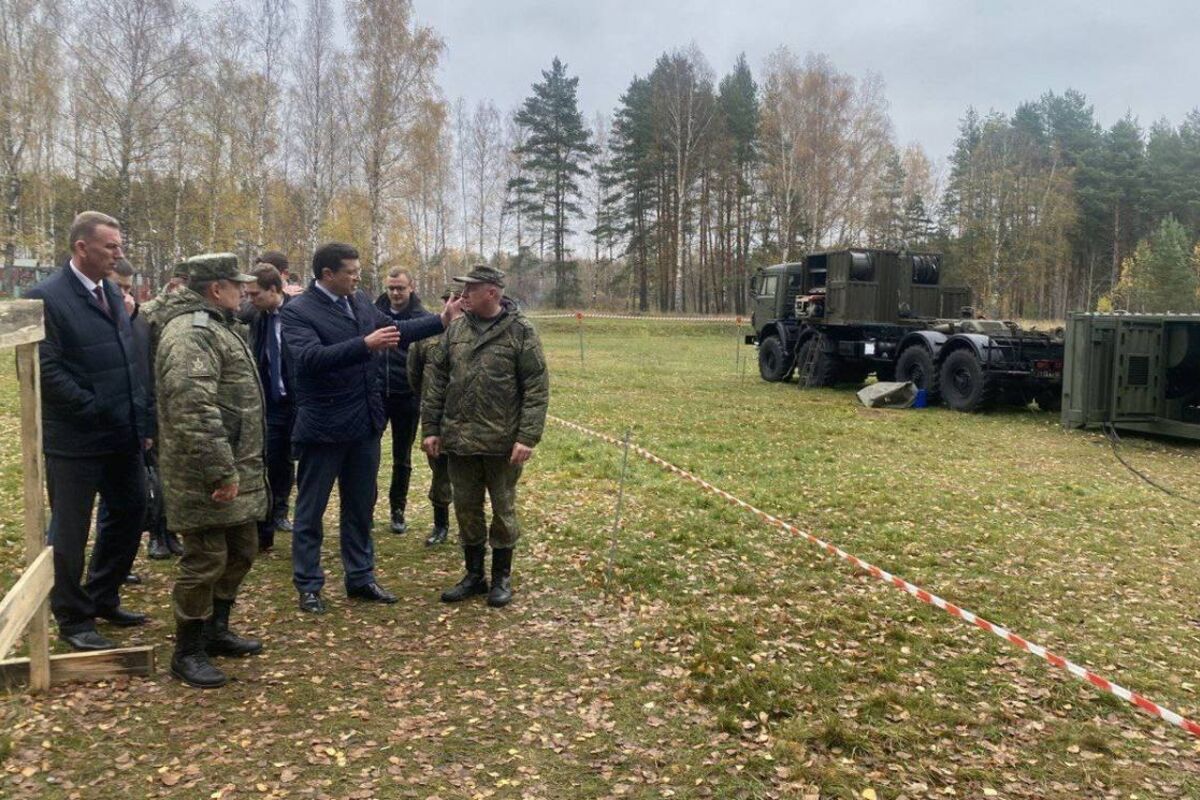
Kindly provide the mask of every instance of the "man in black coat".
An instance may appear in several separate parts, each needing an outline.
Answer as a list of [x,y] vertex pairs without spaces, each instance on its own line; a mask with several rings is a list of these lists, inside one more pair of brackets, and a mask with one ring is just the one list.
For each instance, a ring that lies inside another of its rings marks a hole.
[[376,583],[371,532],[380,454],[380,439],[386,420],[379,384],[378,357],[404,340],[412,342],[440,333],[458,311],[457,303],[450,303],[440,318],[432,316],[397,323],[378,310],[358,288],[360,269],[358,252],[348,244],[332,243],[319,247],[311,260],[315,283],[281,310],[283,337],[292,371],[297,411],[292,440],[298,459],[297,499],[293,536],[293,568],[300,609],[312,613],[324,613],[325,605],[320,594],[325,580],[319,556],[323,536],[322,519],[335,481],[340,489],[340,550],[348,596],[373,602],[394,603],[396,598]]
[[244,320],[248,323],[250,345],[255,358],[263,388],[266,422],[266,467],[273,505],[267,519],[259,524],[258,543],[260,552],[272,550],[276,530],[292,531],[292,527],[288,520],[289,499],[294,483],[291,437],[295,416],[295,406],[286,351],[282,344],[281,309],[290,298],[284,292],[283,280],[277,268],[261,261],[252,272],[256,280],[246,285],[246,294],[253,312]]
[[[380,379],[386,415],[391,426],[393,463],[389,493],[392,533],[403,534],[407,528],[405,515],[412,468],[412,448],[420,417],[419,400],[414,395],[407,376],[408,340],[402,339],[398,347],[387,350],[380,362]],[[398,267],[390,270],[386,280],[386,292],[377,299],[376,306],[391,319],[398,323],[431,315],[424,308],[413,287],[413,278],[407,270]]]
[[[145,623],[146,616],[120,608],[119,590],[136,556],[146,501],[141,449],[151,445],[154,431],[146,382],[138,366],[132,326],[121,295],[105,277],[123,256],[120,224],[107,215],[91,211],[78,214],[70,228],[71,259],[64,268],[32,288],[25,296],[44,301],[46,337],[40,346],[43,440],[51,515],[49,534],[54,553],[55,581],[50,603],[63,640],[76,650],[110,649],[116,645],[95,630],[97,616],[122,627]],[[110,511],[99,524],[90,578],[81,586],[89,527],[97,493]]]

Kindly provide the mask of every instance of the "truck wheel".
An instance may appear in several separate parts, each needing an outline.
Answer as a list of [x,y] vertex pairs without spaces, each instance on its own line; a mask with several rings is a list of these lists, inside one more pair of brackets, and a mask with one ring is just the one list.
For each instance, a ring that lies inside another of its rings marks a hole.
[[1062,407],[1062,392],[1061,387],[1051,387],[1040,390],[1036,395],[1034,399],[1038,406],[1042,411],[1053,412],[1060,412]]
[[[824,352],[820,352],[814,365],[810,382],[805,385],[803,373],[799,377],[799,388],[821,388],[834,386],[836,382],[840,360]],[[807,363],[808,355],[812,348],[820,346],[820,336],[812,336],[803,343],[798,350],[796,362],[799,367]]]
[[779,337],[771,335],[763,339],[759,345],[758,356],[760,374],[763,380],[770,382],[779,382],[788,380],[792,374],[793,365],[787,357],[786,351]]
[[911,381],[917,388],[926,391],[928,405],[934,405],[942,399],[939,383],[939,375],[934,365],[932,356],[923,345],[911,345],[902,352],[896,363],[895,370],[895,380],[903,382]]
[[940,384],[943,398],[947,405],[957,411],[969,413],[984,409],[995,401],[996,394],[994,382],[985,372],[974,353],[966,349],[960,349],[949,354],[941,365]]

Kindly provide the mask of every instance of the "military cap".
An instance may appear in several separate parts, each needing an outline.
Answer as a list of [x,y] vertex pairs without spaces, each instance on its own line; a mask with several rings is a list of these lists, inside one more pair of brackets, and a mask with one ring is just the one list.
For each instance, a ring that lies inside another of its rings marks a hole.
[[209,253],[190,257],[182,263],[186,267],[189,280],[193,282],[220,280],[227,280],[236,282],[247,283],[255,281],[256,277],[240,272],[237,256],[231,253]]
[[498,269],[485,265],[477,265],[465,276],[454,277],[454,281],[461,283],[488,283],[493,284],[499,287],[504,287],[504,283],[505,273]]

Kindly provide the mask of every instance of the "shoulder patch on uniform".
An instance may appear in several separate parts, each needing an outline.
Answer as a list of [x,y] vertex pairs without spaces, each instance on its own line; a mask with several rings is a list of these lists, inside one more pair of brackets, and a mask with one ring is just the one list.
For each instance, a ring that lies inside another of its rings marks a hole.
[[208,313],[204,311],[193,312],[192,321],[192,327],[208,327],[209,325],[210,317]]
[[188,376],[192,378],[205,377],[210,377],[214,374],[212,368],[209,362],[199,354],[195,354],[190,357],[188,364]]

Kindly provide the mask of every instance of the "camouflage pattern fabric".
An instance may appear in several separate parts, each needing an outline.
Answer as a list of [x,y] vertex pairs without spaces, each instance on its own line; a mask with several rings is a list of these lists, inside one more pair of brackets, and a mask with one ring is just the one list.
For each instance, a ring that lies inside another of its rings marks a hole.
[[[464,547],[489,544],[494,548],[513,548],[519,537],[519,525],[516,512],[517,485],[523,466],[509,463],[509,456],[463,456],[449,454],[449,474],[453,489],[453,496],[460,541]],[[492,517],[490,527],[486,521],[484,511],[485,492],[491,503]]]
[[194,530],[182,533],[183,554],[179,562],[179,574],[173,589],[173,606],[176,619],[184,620],[205,620],[213,614],[213,599],[235,601],[240,585],[251,568],[257,551],[258,541],[257,525],[253,521],[235,525]]
[[442,346],[432,350],[424,377],[422,404],[423,436],[441,436],[443,451],[457,455],[510,455],[514,442],[536,447],[543,432],[549,397],[548,374],[540,340],[533,324],[507,301],[500,315],[492,320],[481,320],[468,313],[453,322],[443,336]]
[[[165,298],[155,317],[162,323],[155,365],[159,421],[160,460],[167,514],[172,530],[180,532],[228,526],[265,519],[268,507],[268,492],[265,473],[265,428],[262,390],[254,358],[242,337],[233,330],[231,316],[206,303],[201,296],[185,288]],[[236,481],[239,486],[238,496],[230,503],[218,503],[210,497],[215,488]]]

